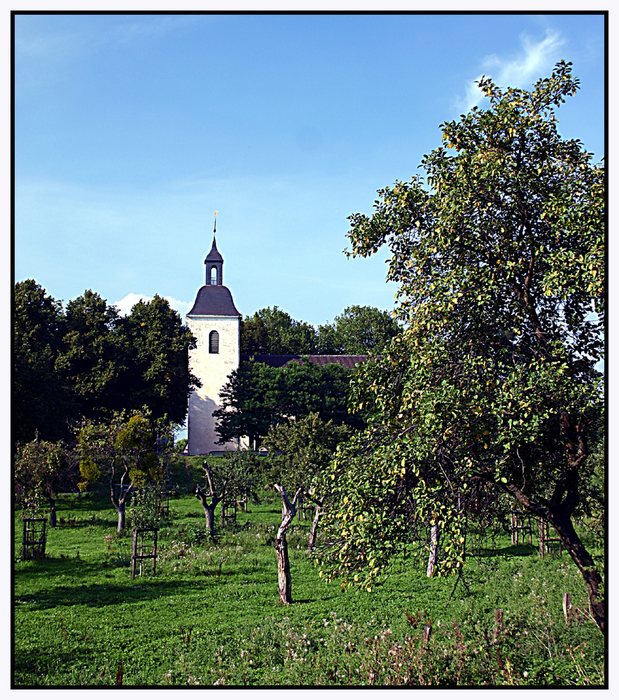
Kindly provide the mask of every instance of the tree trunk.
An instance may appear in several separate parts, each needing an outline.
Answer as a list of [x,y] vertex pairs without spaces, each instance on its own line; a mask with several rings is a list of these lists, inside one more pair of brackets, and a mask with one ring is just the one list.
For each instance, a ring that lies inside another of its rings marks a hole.
[[301,492],[301,488],[297,491],[292,502],[289,500],[285,490],[282,486],[275,484],[275,489],[280,493],[282,500],[282,520],[277,532],[274,548],[276,553],[278,569],[278,590],[281,604],[289,604],[293,602],[291,591],[291,575],[286,536],[286,532],[290,525],[296,513],[297,500]]
[[117,533],[120,534],[125,530],[126,524],[126,513],[125,504],[124,500],[120,501],[116,507],[118,519],[117,522]]
[[[605,600],[600,591],[602,580],[593,559],[584,546],[573,526],[570,515],[577,500],[577,491],[572,483],[570,491],[564,482],[556,487],[557,496],[552,498],[550,503],[541,504],[529,499],[515,484],[506,484],[505,489],[512,495],[530,512],[536,516],[550,522],[556,530],[562,544],[566,549],[582,575],[587,589],[592,616],[601,631],[605,634],[606,628]],[[569,496],[561,501],[560,496],[567,491]]]
[[283,605],[292,603],[290,566],[285,532],[280,536],[276,537],[275,546],[278,570],[278,589],[280,601]]
[[439,528],[437,524],[433,524],[431,527],[430,538],[430,549],[427,568],[427,577],[433,577],[437,567],[438,561]]
[[314,516],[310,530],[309,538],[308,543],[308,552],[314,552],[318,524],[321,514],[321,510],[320,506],[316,502]]
[[204,510],[206,526],[206,530],[212,541],[216,538],[215,523],[215,511],[217,504],[223,499],[223,493],[219,495],[214,494],[209,472],[208,477],[211,501],[209,505],[208,500],[208,494],[200,486],[196,486],[195,495],[200,501]]
[[203,503],[203,507],[205,515],[206,527],[207,532],[210,537],[213,541],[216,537],[215,524],[215,508],[217,504],[214,500],[210,505]]
[[50,507],[49,522],[50,527],[56,527],[57,523],[56,502],[54,497],[48,497],[49,507]]
[[594,560],[582,543],[574,528],[570,518],[559,513],[551,512],[551,523],[555,528],[564,546],[581,573],[587,588],[591,613],[600,630],[604,633],[606,632],[606,620],[605,601],[604,597],[600,592],[602,581],[601,577],[595,566]]

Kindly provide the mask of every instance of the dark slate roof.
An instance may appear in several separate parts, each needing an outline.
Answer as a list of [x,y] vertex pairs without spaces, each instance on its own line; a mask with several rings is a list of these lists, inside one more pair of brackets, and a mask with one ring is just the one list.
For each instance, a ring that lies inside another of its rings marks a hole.
[[227,287],[219,285],[206,285],[201,287],[197,294],[195,302],[187,316],[215,315],[220,316],[240,316],[240,315],[234,304],[230,290]]
[[293,362],[300,363],[304,361],[317,365],[338,364],[347,368],[351,368],[358,364],[367,361],[367,355],[280,355],[258,354],[251,357],[244,357],[243,359],[266,364],[273,367],[281,367]]
[[205,259],[205,263],[208,262],[223,262],[223,259],[217,248],[216,243],[215,236],[213,239],[212,247]]

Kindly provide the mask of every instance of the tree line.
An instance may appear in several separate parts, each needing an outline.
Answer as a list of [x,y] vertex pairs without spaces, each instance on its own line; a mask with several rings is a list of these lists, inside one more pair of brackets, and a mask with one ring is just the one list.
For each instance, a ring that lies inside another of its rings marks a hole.
[[67,303],[65,308],[35,281],[29,279],[15,284],[14,297],[12,428],[14,443],[32,440],[37,434],[41,439],[56,440],[71,437],[71,423],[81,420],[110,418],[115,412],[138,410],[146,405],[155,419],[165,417],[173,423],[180,424],[185,420],[188,395],[199,382],[189,371],[188,354],[196,340],[166,300],[157,295],[150,301],[136,302],[128,316],[123,316],[97,293],[89,290]]
[[322,324],[316,327],[306,322],[293,319],[289,314],[276,306],[264,308],[243,319],[241,325],[241,356],[248,357],[263,354],[297,354],[304,355],[315,354],[326,355],[355,354],[364,355],[374,352],[383,347],[400,331],[398,323],[389,312],[370,306],[353,305],[347,308],[330,323]]
[[349,411],[349,387],[352,370],[337,364],[316,365],[301,360],[282,367],[273,367],[261,362],[243,361],[239,368],[231,373],[229,380],[220,393],[222,407],[213,413],[218,419],[217,431],[222,443],[246,436],[254,449],[258,449],[271,427],[287,421],[305,417],[311,413],[318,415],[322,420],[357,428],[363,425],[362,413]]

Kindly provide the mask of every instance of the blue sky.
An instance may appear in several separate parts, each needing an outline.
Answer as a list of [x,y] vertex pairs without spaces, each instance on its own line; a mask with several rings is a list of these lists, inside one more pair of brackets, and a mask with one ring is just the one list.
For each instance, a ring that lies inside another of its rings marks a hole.
[[421,157],[441,143],[440,123],[481,102],[473,81],[484,73],[503,86],[529,86],[562,59],[571,60],[582,87],[558,112],[562,134],[580,139],[600,160],[604,150],[604,37],[602,16],[558,14],[310,15],[110,15],[19,15],[15,22],[15,279],[35,278],[53,296],[66,302],[90,288],[125,310],[139,294],[168,296],[184,314],[204,280],[203,260],[211,245],[214,210],[218,210],[218,244],[225,260],[224,277],[242,314],[248,315],[265,306],[279,306],[300,320],[324,324],[352,303],[392,308],[395,289],[385,283],[387,251],[367,261],[345,258],[349,214],[370,211],[378,188],[417,174]]

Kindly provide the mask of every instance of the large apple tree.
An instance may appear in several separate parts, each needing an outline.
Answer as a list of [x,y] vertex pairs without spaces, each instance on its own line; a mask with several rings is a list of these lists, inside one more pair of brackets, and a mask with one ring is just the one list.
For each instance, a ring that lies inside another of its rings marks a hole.
[[531,90],[498,88],[488,77],[478,83],[489,103],[442,125],[443,144],[421,160],[426,175],[381,190],[372,215],[351,215],[350,255],[369,256],[386,244],[391,250],[388,279],[399,284],[397,315],[405,329],[379,358],[360,367],[353,392],[353,408],[367,412],[368,428],[340,449],[332,467],[333,503],[324,521],[334,547],[328,573],[370,586],[394,553],[421,536],[421,526],[439,525],[444,569],[459,569],[463,563],[467,517],[481,499],[507,493],[525,512],[551,523],[584,578],[593,617],[601,630],[605,631],[605,609],[602,574],[574,527],[573,516],[581,498],[595,427],[604,412],[603,360],[605,315],[605,170],[577,140],[561,137],[555,110],[579,88],[569,63],[558,62],[550,77],[538,81]]

